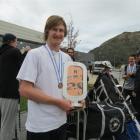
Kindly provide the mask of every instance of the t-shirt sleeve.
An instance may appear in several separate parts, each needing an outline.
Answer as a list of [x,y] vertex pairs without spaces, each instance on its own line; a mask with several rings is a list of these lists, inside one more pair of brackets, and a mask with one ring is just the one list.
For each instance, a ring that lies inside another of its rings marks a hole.
[[67,61],[73,61],[69,55],[67,54],[66,53]]
[[38,64],[38,58],[36,52],[31,50],[32,51],[29,51],[23,62],[23,64],[22,64],[17,76],[18,81],[19,80],[23,80],[28,81],[34,83],[35,83],[37,76],[38,66],[37,68]]

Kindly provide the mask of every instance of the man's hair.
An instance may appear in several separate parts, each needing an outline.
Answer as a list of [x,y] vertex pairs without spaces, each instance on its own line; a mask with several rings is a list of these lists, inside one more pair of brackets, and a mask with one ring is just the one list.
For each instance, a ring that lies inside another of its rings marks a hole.
[[68,47],[67,52],[70,50],[72,50],[74,53],[74,48],[69,48]]
[[10,44],[13,40],[14,42],[17,37],[13,34],[9,33],[8,33],[7,33],[3,36],[2,40],[3,44]]
[[130,54],[129,57],[134,57],[135,59],[136,55],[134,54]]
[[63,24],[65,28],[64,35],[65,37],[67,34],[67,27],[65,22],[63,18],[59,16],[55,15],[50,16],[47,20],[46,23],[44,30],[44,40],[45,42],[48,38],[48,34],[49,30],[56,26]]

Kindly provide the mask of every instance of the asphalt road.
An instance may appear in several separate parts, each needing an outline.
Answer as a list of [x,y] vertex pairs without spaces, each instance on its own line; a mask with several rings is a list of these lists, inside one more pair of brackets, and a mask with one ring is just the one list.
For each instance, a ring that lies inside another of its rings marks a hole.
[[[115,69],[111,71],[113,72],[112,73],[114,77],[118,80],[119,84],[123,85],[121,84],[123,84],[122,73],[122,72],[118,70],[120,69]],[[97,77],[98,77],[98,74],[90,74],[88,70],[89,82],[87,83],[91,84],[95,84],[93,83],[95,82]]]

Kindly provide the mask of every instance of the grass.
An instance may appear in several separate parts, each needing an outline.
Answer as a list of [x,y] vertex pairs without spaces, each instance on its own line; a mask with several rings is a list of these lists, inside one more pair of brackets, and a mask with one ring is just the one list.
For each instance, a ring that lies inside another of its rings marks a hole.
[[22,112],[23,111],[27,111],[27,99],[25,97],[21,97],[20,100],[20,111]]

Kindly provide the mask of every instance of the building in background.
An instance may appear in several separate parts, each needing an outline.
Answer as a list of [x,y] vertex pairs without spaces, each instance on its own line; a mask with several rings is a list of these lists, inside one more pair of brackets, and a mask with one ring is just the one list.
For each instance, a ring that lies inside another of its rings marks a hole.
[[[34,48],[38,47],[43,44],[44,44],[43,39],[43,33],[38,31],[37,31],[24,27],[14,24],[0,20],[0,46],[2,42],[2,36],[6,33],[11,33],[17,36],[18,40],[18,48],[22,51],[20,52],[24,52],[24,48],[27,47]],[[75,50],[75,55],[76,61],[82,62],[83,63],[88,67],[89,64],[93,61],[94,61],[94,59],[93,54],[80,52],[76,51]],[[68,47],[66,42],[65,41],[63,42],[61,47],[63,51],[66,51]]]
[[18,47],[19,49],[23,49],[24,47],[29,46],[31,48],[35,48],[43,44],[43,33],[38,31],[33,30],[28,28],[13,24],[0,20],[0,46],[2,42],[2,36],[6,33],[11,33],[17,36],[18,40]]

